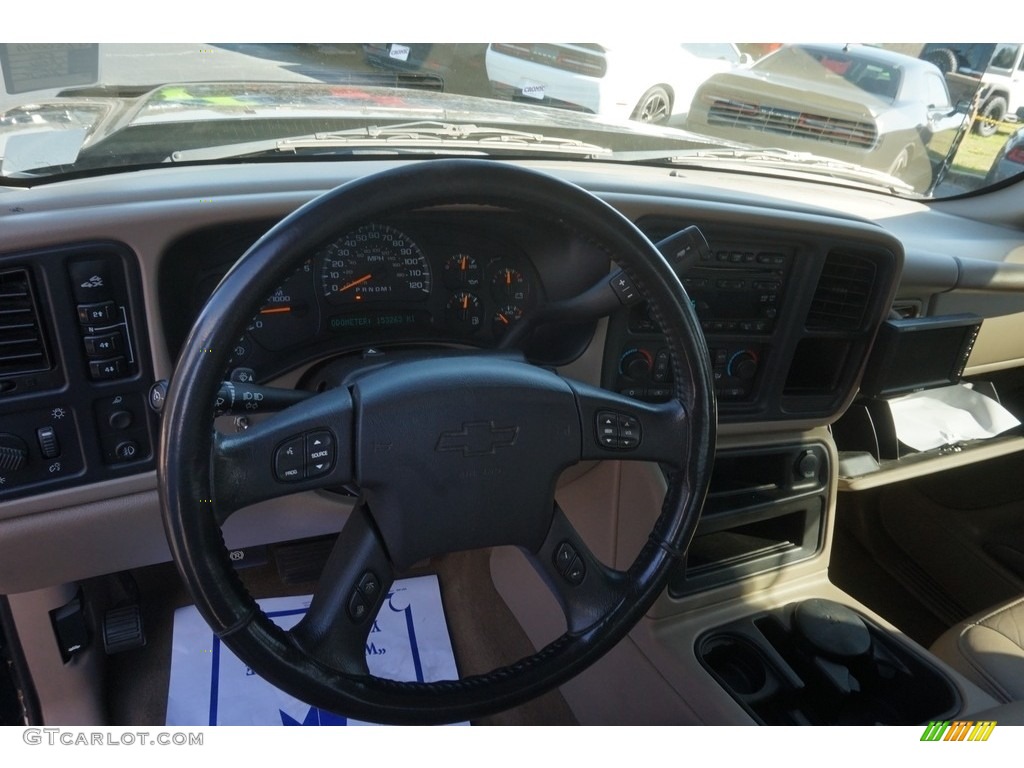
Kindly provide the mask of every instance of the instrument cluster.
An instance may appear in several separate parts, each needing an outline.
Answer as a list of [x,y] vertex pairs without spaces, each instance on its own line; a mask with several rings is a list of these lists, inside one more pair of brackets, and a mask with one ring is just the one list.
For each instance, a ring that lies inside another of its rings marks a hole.
[[544,299],[541,279],[530,259],[515,247],[471,229],[455,233],[413,222],[369,223],[342,234],[317,250],[265,300],[237,344],[230,365],[266,368],[274,359],[296,348],[327,341],[340,348],[400,342],[464,343],[483,347],[494,346],[509,329]]

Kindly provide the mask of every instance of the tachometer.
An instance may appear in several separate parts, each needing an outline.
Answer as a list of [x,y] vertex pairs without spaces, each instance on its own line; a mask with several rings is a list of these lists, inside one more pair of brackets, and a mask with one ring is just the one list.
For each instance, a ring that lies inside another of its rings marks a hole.
[[368,224],[348,233],[326,247],[320,252],[321,284],[324,299],[333,304],[353,304],[371,301],[386,301],[401,302],[426,300],[430,293],[432,281],[429,263],[416,243],[402,231],[388,225]]

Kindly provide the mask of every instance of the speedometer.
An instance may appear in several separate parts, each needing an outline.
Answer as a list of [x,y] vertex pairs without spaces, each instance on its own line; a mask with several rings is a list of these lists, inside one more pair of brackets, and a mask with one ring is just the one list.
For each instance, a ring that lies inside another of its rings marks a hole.
[[431,289],[431,272],[429,264],[417,244],[403,232],[388,225],[368,224],[346,234],[323,249],[320,254],[322,292],[325,299],[332,304],[352,304],[376,301],[404,302],[427,300]]

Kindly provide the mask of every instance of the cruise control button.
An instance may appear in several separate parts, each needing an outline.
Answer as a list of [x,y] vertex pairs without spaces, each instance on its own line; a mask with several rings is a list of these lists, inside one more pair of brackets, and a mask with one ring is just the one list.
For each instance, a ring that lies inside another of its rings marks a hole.
[[572,563],[578,557],[575,549],[569,542],[563,542],[556,551],[554,559],[554,563],[558,571],[564,576]]
[[351,594],[347,608],[350,619],[356,623],[360,623],[368,617],[370,612],[370,604],[364,596],[360,593],[358,589],[354,589]]
[[289,439],[279,447],[275,453],[274,464],[275,476],[280,481],[294,481],[302,479],[304,475],[304,440],[302,436]]
[[585,566],[581,558],[577,556],[563,574],[565,578],[570,584],[579,585],[583,580],[585,576]]
[[381,585],[377,576],[372,571],[366,571],[360,579],[356,589],[372,604],[376,599],[381,590]]

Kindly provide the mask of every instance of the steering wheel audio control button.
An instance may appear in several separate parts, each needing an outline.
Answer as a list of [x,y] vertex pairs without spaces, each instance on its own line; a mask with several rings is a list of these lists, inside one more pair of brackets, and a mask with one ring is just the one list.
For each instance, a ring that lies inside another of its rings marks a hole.
[[605,447],[613,448],[618,447],[618,441],[619,435],[616,414],[604,411],[597,414],[597,439],[599,444]]
[[640,424],[638,420],[632,417],[623,415],[619,415],[617,423],[619,434],[619,447],[627,449],[636,448],[640,442],[641,433]]
[[304,478],[304,439],[301,435],[290,439],[276,449],[274,463],[275,476],[280,481],[296,481]]
[[334,463],[336,451],[332,434],[326,430],[320,430],[305,434],[305,461],[306,477],[315,477],[326,473],[330,471]]
[[598,444],[606,448],[628,450],[636,448],[640,445],[642,434],[641,425],[637,418],[625,414],[609,411],[600,411],[596,418],[596,435]]

